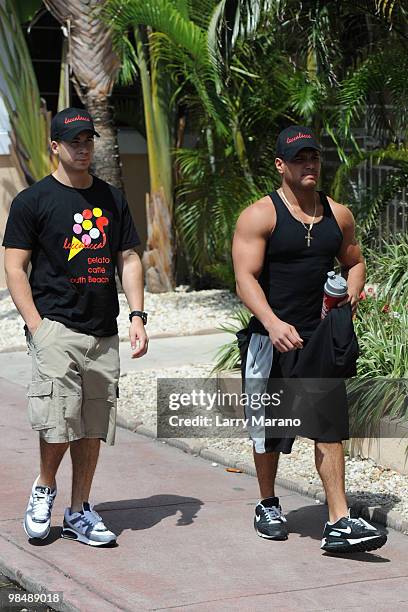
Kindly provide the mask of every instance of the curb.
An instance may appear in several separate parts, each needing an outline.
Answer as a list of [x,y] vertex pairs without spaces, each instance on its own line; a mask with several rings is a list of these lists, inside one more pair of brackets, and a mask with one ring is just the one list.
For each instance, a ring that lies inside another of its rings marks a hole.
[[[195,331],[184,333],[165,332],[161,332],[155,333],[149,336],[149,340],[156,339],[173,338],[202,336],[203,335],[210,335],[226,333],[224,331],[218,328],[204,328]],[[27,351],[27,347],[24,345],[17,345],[13,346],[0,349],[0,354],[5,353],[16,352],[20,352]],[[127,337],[123,337],[119,339],[121,343],[130,341]]]
[[[206,447],[197,439],[178,439],[168,438],[163,440],[158,438],[154,430],[142,425],[134,427],[133,420],[128,421],[122,417],[119,426],[133,432],[153,439],[159,442],[164,442],[169,445],[177,448],[188,454],[199,456],[205,460],[217,463],[224,466],[240,469],[244,473],[256,478],[256,471],[254,466],[246,462],[234,460]],[[359,501],[353,501],[352,494],[348,495],[351,513],[379,523],[384,526],[408,535],[408,520],[403,518],[398,512],[392,510],[388,512],[377,506],[368,506]],[[294,481],[277,477],[276,484],[287,490],[295,492],[325,504],[326,498],[323,488],[316,485],[309,485],[299,481]]]
[[[218,328],[204,328],[200,329],[190,332],[182,332],[178,333],[170,332],[161,332],[155,333],[149,336],[149,339],[174,338],[194,336],[210,335],[226,333],[224,331]],[[128,341],[128,338],[124,338],[120,341]]]
[[[36,556],[32,556],[22,549],[11,544],[7,539],[1,538],[0,571],[8,578],[30,593],[36,593],[50,595],[57,592],[61,592],[59,579],[64,581],[62,593],[64,598],[59,602],[49,602],[50,609],[60,612],[80,612],[84,609],[81,602],[85,601],[87,605],[87,610],[98,610],[98,612],[114,612],[116,608],[114,604],[104,599],[77,582],[71,584],[63,579],[63,574],[57,569],[57,581],[55,574],[49,575],[50,564]],[[8,559],[11,554],[15,560],[12,564]],[[21,603],[18,609],[25,609],[25,604]],[[28,604],[29,609],[33,610],[34,606]],[[22,565],[25,569],[21,570]]]

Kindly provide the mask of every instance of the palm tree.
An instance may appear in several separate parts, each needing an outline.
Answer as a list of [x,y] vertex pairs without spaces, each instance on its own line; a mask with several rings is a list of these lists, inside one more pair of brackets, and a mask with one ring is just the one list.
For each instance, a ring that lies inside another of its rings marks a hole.
[[101,136],[96,142],[94,162],[96,172],[104,180],[122,189],[122,181],[117,136],[110,99],[113,87],[119,68],[119,59],[112,47],[111,36],[109,29],[98,17],[98,10],[101,4],[98,0],[90,0],[86,2],[79,0],[44,0],[44,4],[50,12],[68,30],[69,48],[68,61],[73,74],[72,79],[79,97],[93,117],[96,129]]
[[[174,43],[179,46],[178,57],[182,56],[191,70],[188,81],[193,82],[201,91],[201,97],[206,101],[209,114],[216,114],[215,106],[208,94],[208,83],[214,76],[206,42],[205,31],[190,19],[189,7],[183,2],[173,4],[166,0],[137,1],[107,0],[102,13],[113,31],[116,48],[120,51],[123,64],[122,77],[127,83],[132,82],[135,72],[139,74],[142,90],[149,161],[150,192],[147,196],[147,212],[148,234],[146,249],[143,257],[147,289],[154,292],[167,291],[174,288],[174,231],[173,227],[174,185],[172,149],[175,144],[174,124],[176,115],[176,101],[174,96],[177,85],[177,69],[173,63],[177,56],[174,52]],[[205,19],[205,11],[201,11],[202,21],[207,23],[211,14],[208,5],[213,9],[214,2],[206,2],[207,14]]]
[[[149,157],[151,192],[147,198],[148,238],[144,260],[148,289],[155,291],[168,290],[174,286],[174,242],[173,233],[174,181],[172,148],[181,145],[184,117],[180,120],[178,134],[174,129],[176,112],[180,104],[199,107],[206,118],[202,127],[212,174],[216,174],[217,170],[212,162],[215,152],[216,140],[231,133],[241,169],[248,182],[252,181],[245,144],[235,110],[228,99],[227,90],[223,81],[228,58],[240,31],[252,31],[260,19],[262,2],[217,2],[209,0],[191,2],[163,0],[107,0],[102,13],[113,31],[116,48],[120,51],[123,64],[123,75],[130,83],[135,73],[139,73],[143,94],[146,131]],[[185,99],[192,96],[196,97],[192,105]],[[196,252],[201,250],[199,244]]]
[[49,139],[50,115],[46,108],[45,103],[40,97],[39,89],[21,24],[30,18],[39,3],[32,2],[27,6],[7,0],[3,0],[0,4],[0,70],[1,74],[0,91],[8,113],[12,129],[11,137],[12,143],[12,154],[15,160],[16,167],[20,169],[25,180],[29,185],[49,174],[55,163],[49,148]]
[[[382,210],[406,183],[408,167],[407,141],[408,137],[407,126],[408,113],[406,81],[405,77],[408,67],[408,10],[403,0],[347,0],[337,3],[326,0],[299,2],[295,0],[280,1],[279,19],[282,23],[276,45],[288,53],[297,73],[295,78],[289,79],[290,106],[306,123],[313,126],[316,131],[329,133],[336,147],[340,162],[330,188],[334,197],[351,205],[360,231],[360,238],[367,242],[371,241],[374,227]],[[368,162],[373,165],[384,163],[394,168],[378,189],[356,189],[355,180],[357,169]],[[354,137],[356,129],[367,125],[366,134],[377,141],[377,145],[369,151],[361,150]],[[329,182],[324,175],[327,186]]]

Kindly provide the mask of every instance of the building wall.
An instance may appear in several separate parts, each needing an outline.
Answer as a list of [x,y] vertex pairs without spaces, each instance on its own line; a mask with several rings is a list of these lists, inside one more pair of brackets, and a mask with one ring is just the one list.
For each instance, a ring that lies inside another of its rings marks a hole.
[[121,153],[122,169],[126,196],[133,219],[141,241],[140,247],[138,249],[140,255],[145,247],[147,234],[146,217],[146,194],[149,190],[148,158],[146,154],[125,154]]

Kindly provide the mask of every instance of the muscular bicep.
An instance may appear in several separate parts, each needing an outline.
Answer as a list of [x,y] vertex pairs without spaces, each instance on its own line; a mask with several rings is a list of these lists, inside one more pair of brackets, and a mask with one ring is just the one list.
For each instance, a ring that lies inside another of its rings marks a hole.
[[14,270],[24,270],[26,273],[31,259],[32,250],[16,248],[6,247],[4,260],[5,268],[6,273],[8,274]]
[[235,275],[238,281],[244,274],[250,274],[258,278],[263,266],[267,239],[274,226],[274,209],[272,204],[266,204],[261,200],[243,211],[238,220],[233,240],[232,253]]
[[348,269],[359,263],[364,263],[364,258],[362,254],[360,246],[355,235],[355,222],[352,213],[346,207],[342,206],[340,211],[337,212],[336,216],[343,234],[343,240],[339,251],[337,255],[337,259],[343,268]]

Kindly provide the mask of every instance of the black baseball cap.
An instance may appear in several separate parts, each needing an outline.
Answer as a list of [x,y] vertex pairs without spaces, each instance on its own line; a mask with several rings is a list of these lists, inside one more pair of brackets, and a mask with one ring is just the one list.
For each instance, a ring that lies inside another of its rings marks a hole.
[[321,152],[321,148],[314,136],[310,128],[304,126],[294,125],[282,130],[278,136],[276,146],[276,156],[286,161],[291,161],[302,148],[311,148]]
[[95,131],[93,121],[91,115],[87,110],[70,107],[57,113],[53,118],[51,124],[51,140],[71,141],[80,133],[86,130],[90,130],[94,136],[99,137],[99,134]]

